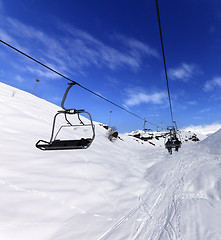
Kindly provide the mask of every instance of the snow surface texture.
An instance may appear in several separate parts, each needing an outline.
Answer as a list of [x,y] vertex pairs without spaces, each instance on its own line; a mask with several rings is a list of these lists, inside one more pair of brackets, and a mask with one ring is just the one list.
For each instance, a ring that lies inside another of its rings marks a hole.
[[[120,139],[110,142],[107,137],[108,131],[96,122],[96,137],[90,148],[86,150],[52,151],[48,152],[37,149],[34,144],[40,139],[49,140],[51,131],[51,126],[54,115],[59,108],[54,105],[25,92],[0,83],[0,124],[1,134],[0,147],[1,152],[0,187],[1,191],[0,208],[0,239],[11,240],[100,240],[108,239],[115,240],[152,240],[156,239],[211,240],[221,240],[221,158],[220,154],[221,130],[199,143],[188,142],[183,144],[180,151],[170,156],[163,147],[158,147],[126,135],[120,135]],[[89,128],[81,132],[89,132]],[[74,130],[79,133],[79,129]]]

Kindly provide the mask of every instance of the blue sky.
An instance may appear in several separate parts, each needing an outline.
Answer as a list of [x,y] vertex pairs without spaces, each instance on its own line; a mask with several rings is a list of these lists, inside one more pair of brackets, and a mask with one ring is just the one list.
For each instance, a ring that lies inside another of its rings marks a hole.
[[[13,0],[0,1],[0,38],[84,86],[155,124],[164,126],[171,125],[163,63],[155,4],[154,0],[125,1],[121,0],[104,1],[100,0],[91,1],[87,0],[76,1],[26,0],[17,1]],[[211,124],[215,122],[220,122],[221,92],[221,3],[217,0],[188,0],[182,1],[172,0],[166,1],[158,0],[160,12],[165,51],[174,117],[179,128],[195,125]],[[36,92],[38,96],[59,105],[64,92],[67,86],[67,81],[1,44],[0,49],[0,80],[5,83],[32,93],[35,85],[35,78],[40,79]],[[112,111],[111,124],[121,132],[130,131],[143,128],[143,121],[117,108],[76,86],[71,90],[66,103],[70,107],[84,109],[90,112],[94,120],[105,123],[109,122],[110,111]],[[155,130],[155,126],[149,125],[147,127]]]

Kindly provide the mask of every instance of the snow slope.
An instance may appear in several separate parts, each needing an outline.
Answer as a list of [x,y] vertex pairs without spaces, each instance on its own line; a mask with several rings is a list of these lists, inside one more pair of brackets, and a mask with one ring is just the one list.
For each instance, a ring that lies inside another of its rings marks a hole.
[[221,135],[220,131],[199,143],[184,144],[179,152],[170,156],[164,148],[155,147],[147,143],[142,143],[126,135],[120,135],[121,139],[111,142],[107,139],[107,130],[96,122],[96,137],[90,148],[86,150],[60,151],[45,152],[35,148],[35,143],[40,139],[49,140],[53,116],[59,108],[54,105],[25,92],[0,83],[0,126],[1,132],[0,149],[1,153],[0,184],[1,193],[0,206],[0,239],[9,240],[76,240],[129,239],[133,240],[172,239],[204,240],[221,239],[221,225],[220,221],[221,209],[221,161],[220,150],[214,151],[214,149],[220,149]]

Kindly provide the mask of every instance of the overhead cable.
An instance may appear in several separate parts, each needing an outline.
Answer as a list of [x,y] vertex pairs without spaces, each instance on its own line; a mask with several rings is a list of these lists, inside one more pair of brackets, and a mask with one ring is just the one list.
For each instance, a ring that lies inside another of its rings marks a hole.
[[173,115],[172,106],[170,93],[169,84],[167,71],[166,62],[164,49],[163,40],[161,27],[160,16],[159,11],[158,0],[155,0],[156,4],[156,7],[158,19],[159,28],[160,36],[162,51],[164,66],[166,79],[167,87],[168,95],[170,110],[171,118],[172,122],[172,126],[174,123]]
[[0,42],[14,50],[28,58],[44,67],[58,75],[75,84],[87,91],[108,102],[117,107],[140,119],[149,123],[149,124],[162,128],[156,124],[153,123],[148,121],[144,118],[143,118],[132,112],[126,109],[102,96],[87,88],[83,86],[75,81],[74,81],[62,74],[51,68],[39,61],[27,54],[14,47],[11,45],[0,39]]

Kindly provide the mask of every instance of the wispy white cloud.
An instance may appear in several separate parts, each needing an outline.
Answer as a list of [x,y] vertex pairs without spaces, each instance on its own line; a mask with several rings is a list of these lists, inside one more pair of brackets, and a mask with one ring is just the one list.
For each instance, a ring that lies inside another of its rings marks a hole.
[[33,73],[37,76],[44,77],[51,79],[59,78],[58,77],[58,75],[53,72],[45,70],[46,69],[40,70],[40,69],[28,66],[29,67],[24,68],[27,70],[31,73]]
[[132,55],[138,58],[142,58],[142,56],[147,56],[156,58],[160,58],[160,54],[158,52],[155,48],[149,46],[149,45],[142,42],[138,40],[133,38],[127,37],[124,36],[119,34],[115,34],[112,38],[115,40],[119,41],[122,45],[127,46],[128,50],[131,54]]
[[191,64],[183,63],[178,67],[176,68],[172,68],[168,70],[168,74],[170,79],[175,80],[179,80],[185,82],[186,82],[192,79],[197,75],[202,73],[202,72],[199,67],[195,64]]
[[62,98],[57,96],[51,96],[53,97],[49,97],[48,100],[51,102],[58,104],[60,104],[62,100]]
[[101,67],[105,66],[113,70],[125,68],[130,68],[133,70],[137,70],[141,67],[142,63],[140,57],[136,57],[129,51],[127,49],[121,50],[118,49],[109,45],[105,44],[88,33],[82,30],[73,27],[68,24],[62,23],[60,21],[60,27],[66,34],[69,33],[71,37],[66,38],[66,43],[71,46],[74,51],[78,55],[80,60],[82,60],[84,64],[88,65],[92,64],[98,66],[96,67]]
[[[107,44],[91,35],[85,31],[76,28],[62,22],[58,22],[53,32],[57,32],[55,36],[19,21],[16,19],[7,17],[0,15],[0,31],[1,39],[11,44],[17,48],[29,54],[55,69],[65,74],[85,74],[88,67],[107,68],[116,71],[116,70],[127,69],[134,71],[138,71],[142,67],[145,56],[157,57],[158,53],[153,49],[147,45],[135,39],[132,39],[121,37],[122,41],[127,42],[125,48],[117,47],[115,39],[112,43]],[[40,71],[36,70],[35,73],[39,72],[40,76],[50,77],[52,76],[45,71]]]
[[205,92],[208,92],[213,90],[217,87],[221,87],[221,77],[216,77],[211,80],[206,82],[203,89],[204,89]]
[[125,101],[124,102],[124,106],[129,107],[139,105],[143,103],[148,104],[148,103],[155,104],[161,104],[165,103],[166,99],[167,96],[165,92],[158,92],[148,93],[143,90],[139,88],[136,88],[132,89],[127,89],[126,91],[127,97]]
[[187,104],[190,105],[198,105],[198,102],[196,101],[188,101]]
[[[15,47],[19,49],[24,52],[29,53],[28,49],[23,46],[19,45],[15,38],[10,34],[8,33],[3,29],[2,30],[0,26],[0,32],[1,40],[2,40],[8,43],[13,45]],[[0,21],[1,23],[1,19],[0,17]]]
[[108,85],[115,88],[116,89],[121,90],[119,88],[120,80],[117,78],[108,76],[106,77],[107,83]]
[[211,111],[211,109],[209,108],[206,108],[202,109],[198,112],[203,113],[207,113]]
[[19,83],[23,83],[24,81],[24,77],[23,79],[20,75],[16,75],[15,78],[15,80],[19,82]]
[[50,65],[51,67],[55,66],[59,66],[59,69],[67,69],[68,64],[64,61],[66,56],[67,48],[60,43],[57,39],[42,31],[29,25],[24,24],[16,19],[10,18],[2,18],[1,16],[2,23],[0,23],[0,32],[3,40],[8,42],[20,50],[26,53],[39,57],[39,59],[45,63]]

